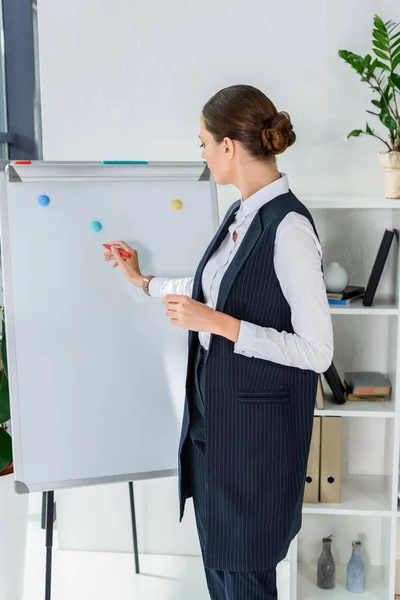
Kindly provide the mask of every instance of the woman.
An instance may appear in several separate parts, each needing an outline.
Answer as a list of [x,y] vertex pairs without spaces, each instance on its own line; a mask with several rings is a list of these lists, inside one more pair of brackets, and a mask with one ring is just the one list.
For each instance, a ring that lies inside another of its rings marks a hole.
[[[179,486],[182,518],[185,500],[192,497],[209,592],[213,600],[256,600],[277,598],[276,566],[286,555],[291,541],[300,529],[306,470],[312,430],[318,373],[329,368],[333,353],[332,326],[323,278],[321,249],[311,214],[290,190],[287,176],[278,171],[275,156],[293,144],[296,138],[288,113],[277,111],[273,103],[259,90],[251,86],[239,85],[222,89],[209,100],[202,110],[200,129],[202,156],[219,185],[233,184],[241,191],[241,198],[230,207],[218,231],[203,256],[194,278],[172,279],[141,275],[137,252],[121,241],[112,241],[113,251],[105,253],[105,260],[115,260],[129,281],[166,304],[166,314],[171,324],[189,330],[189,355],[187,371],[185,408],[179,454]],[[132,253],[132,257],[124,260],[115,244]]]

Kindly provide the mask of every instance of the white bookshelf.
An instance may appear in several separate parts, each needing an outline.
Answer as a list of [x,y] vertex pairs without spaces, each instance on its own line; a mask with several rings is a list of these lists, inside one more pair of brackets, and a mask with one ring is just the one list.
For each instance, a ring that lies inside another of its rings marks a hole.
[[[301,530],[293,542],[285,561],[290,582],[284,591],[284,597],[291,600],[343,600],[355,597],[346,590],[346,566],[351,554],[351,543],[354,538],[362,540],[362,553],[366,568],[366,592],[356,596],[365,600],[393,600],[395,589],[395,569],[396,555],[400,556],[400,513],[397,509],[397,497],[399,485],[400,423],[400,318],[399,256],[398,240],[395,239],[372,307],[364,307],[360,300],[345,307],[331,307],[335,344],[334,362],[342,378],[345,371],[364,370],[376,370],[387,374],[393,384],[391,398],[384,402],[348,402],[343,405],[336,405],[325,382],[325,409],[315,409],[315,416],[342,416],[342,488],[340,504],[303,504],[303,522]],[[376,196],[320,197],[307,196],[303,200],[315,219],[324,253],[324,264],[336,260],[349,271],[351,284],[366,285],[385,228],[400,230],[400,200],[390,200]],[[317,563],[322,547],[321,538],[333,534],[332,552],[336,563],[336,587],[332,590],[322,590],[317,587]]]

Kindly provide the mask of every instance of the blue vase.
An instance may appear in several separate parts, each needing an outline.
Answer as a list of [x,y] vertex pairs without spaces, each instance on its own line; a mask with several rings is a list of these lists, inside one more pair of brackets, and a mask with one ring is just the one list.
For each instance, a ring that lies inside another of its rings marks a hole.
[[347,583],[346,587],[349,592],[360,593],[365,591],[365,567],[361,555],[361,541],[353,541],[352,543],[353,551],[347,566]]

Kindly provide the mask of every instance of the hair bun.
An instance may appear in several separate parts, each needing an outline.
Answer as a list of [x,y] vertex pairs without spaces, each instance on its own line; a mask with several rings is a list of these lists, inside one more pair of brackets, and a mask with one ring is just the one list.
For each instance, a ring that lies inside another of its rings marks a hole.
[[265,124],[261,134],[262,143],[266,152],[271,153],[275,155],[283,152],[295,142],[296,138],[290,118],[289,114],[285,111],[281,111]]

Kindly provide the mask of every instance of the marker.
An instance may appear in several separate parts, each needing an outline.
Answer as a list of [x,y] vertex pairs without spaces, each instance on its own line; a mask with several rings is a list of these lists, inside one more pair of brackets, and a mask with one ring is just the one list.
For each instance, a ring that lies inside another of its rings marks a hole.
[[127,164],[148,164],[148,161],[111,161],[105,160],[107,161],[102,161],[102,164],[110,165]]
[[[123,250],[118,247],[118,249],[122,257],[123,256],[125,258],[129,258],[132,256],[131,253],[128,252]],[[112,250],[110,245],[108,244],[103,244],[103,245],[106,249],[110,251]]]

